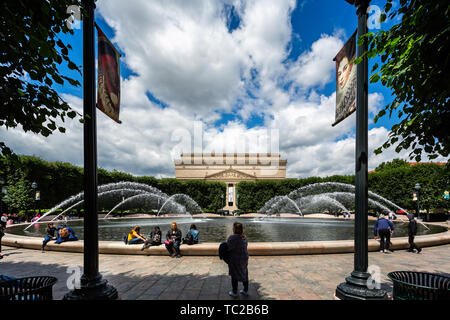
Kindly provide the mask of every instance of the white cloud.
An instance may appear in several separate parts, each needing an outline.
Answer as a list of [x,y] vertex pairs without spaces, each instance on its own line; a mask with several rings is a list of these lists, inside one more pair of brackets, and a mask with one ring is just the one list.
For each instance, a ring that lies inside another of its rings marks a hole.
[[311,49],[301,54],[295,62],[291,64],[290,69],[289,76],[296,84],[302,88],[308,88],[316,86],[323,86],[332,80],[332,77],[335,66],[333,59],[343,45],[343,41],[339,37],[340,33],[332,36],[325,34],[321,35],[320,39],[313,43]]
[[231,102],[237,97],[242,89],[241,76],[246,72],[248,58],[236,41],[228,31],[221,13],[223,6],[222,2],[202,1],[135,1],[131,3],[118,0],[99,2],[99,11],[116,32],[114,39],[125,53],[125,61],[131,69],[139,75],[137,80],[158,99],[183,112],[192,112],[205,117],[212,111],[217,110],[231,111]]
[[[350,174],[354,172],[354,114],[335,127],[331,127],[335,114],[335,94],[325,95],[320,92],[326,84],[334,81],[334,63],[332,59],[342,45],[345,38],[341,29],[331,35],[323,34],[295,59],[286,62],[293,38],[298,37],[293,32],[290,20],[296,5],[294,0],[281,1],[273,0],[181,1],[110,0],[98,2],[98,11],[115,31],[113,41],[125,54],[123,60],[135,75],[122,80],[120,126],[98,111],[98,165],[107,169],[116,169],[139,175],[174,176],[173,158],[180,147],[193,145],[195,125],[203,124],[203,149],[207,152],[267,152],[273,137],[278,137],[277,142],[283,158],[288,160],[288,177],[317,175]],[[47,138],[24,132],[19,129],[6,130],[0,126],[1,138],[19,154],[34,154],[50,161],[66,161],[79,165],[83,165],[83,126],[77,121],[66,121],[67,134],[56,133]],[[230,33],[227,28],[227,15],[223,12],[225,3],[234,5],[240,20],[239,27]],[[375,128],[369,131],[369,146],[372,151],[387,139],[388,129]],[[406,158],[407,152],[398,155],[391,149],[378,156],[370,155],[369,162],[370,168],[396,157]],[[382,93],[372,93],[369,97],[370,121],[384,103]],[[213,123],[222,118],[224,112],[236,114],[240,117],[218,127]],[[69,95],[63,97],[80,113],[82,108],[82,99]],[[248,129],[246,122],[255,114],[265,120],[257,126]],[[147,91],[168,105],[164,108],[149,101]]]

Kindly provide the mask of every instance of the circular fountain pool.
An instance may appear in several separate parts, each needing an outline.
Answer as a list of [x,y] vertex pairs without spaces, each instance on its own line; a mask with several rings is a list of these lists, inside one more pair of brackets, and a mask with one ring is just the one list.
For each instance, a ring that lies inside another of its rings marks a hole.
[[[121,241],[134,225],[140,225],[144,235],[149,234],[154,226],[160,226],[164,239],[172,221],[177,221],[184,237],[190,225],[194,223],[200,232],[200,242],[222,242],[232,233],[232,226],[234,222],[240,222],[244,224],[244,231],[250,242],[282,242],[305,241],[346,240],[351,240],[354,236],[354,220],[331,219],[270,217],[264,218],[205,218],[171,217],[173,218],[107,219],[99,219],[99,240],[110,240]],[[24,232],[24,225],[7,228],[7,232],[18,235],[37,237],[43,237],[45,233],[46,223],[34,225]],[[418,224],[418,235],[432,234],[447,231],[444,227],[428,224],[429,230]],[[407,237],[407,223],[396,220],[395,225],[396,229],[392,237]],[[73,228],[79,238],[83,240],[83,221],[68,221],[68,225]],[[373,238],[373,229],[374,221],[369,221],[369,238]]]

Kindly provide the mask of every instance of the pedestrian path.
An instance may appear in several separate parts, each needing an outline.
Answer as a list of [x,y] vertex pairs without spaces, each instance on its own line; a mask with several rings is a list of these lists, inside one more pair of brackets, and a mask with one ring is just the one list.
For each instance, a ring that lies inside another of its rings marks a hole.
[[[224,300],[235,299],[228,296],[231,285],[227,265],[216,256],[188,256],[178,259],[162,256],[131,256],[103,254],[99,256],[100,272],[118,291],[121,299],[165,299]],[[237,299],[333,299],[336,286],[348,276],[353,269],[353,254],[323,254],[321,255],[274,256],[260,256],[250,257],[249,264],[249,297],[241,296]],[[7,247],[3,247],[4,258],[0,262],[0,274],[19,277],[42,275],[53,275],[59,279],[53,289],[54,299],[61,299],[69,290],[66,283],[73,273],[67,273],[69,267],[83,267],[83,255],[79,253],[53,252],[42,252],[35,250]],[[369,253],[369,265],[380,266],[382,287],[391,291],[391,284],[386,275],[393,270],[410,270],[445,273],[450,276],[450,245],[424,248],[422,254],[415,254],[400,250],[390,254],[375,252]]]

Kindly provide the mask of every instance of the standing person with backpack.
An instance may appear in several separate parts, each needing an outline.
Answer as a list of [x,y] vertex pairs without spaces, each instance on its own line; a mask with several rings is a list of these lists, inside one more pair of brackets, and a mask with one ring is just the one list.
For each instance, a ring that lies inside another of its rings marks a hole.
[[6,228],[7,222],[7,216],[6,214],[2,214],[0,218],[0,260],[1,259],[3,258],[3,254],[1,252],[2,251],[1,244],[2,239],[4,235],[4,232]]
[[414,242],[415,235],[417,234],[417,222],[413,214],[408,214],[407,216],[409,220],[408,231],[408,241],[410,245],[410,248],[406,251],[415,253],[414,249],[416,249],[418,254],[419,253],[423,250],[421,248],[417,246]]
[[228,264],[229,270],[229,274],[231,277],[232,287],[232,291],[228,292],[230,296],[235,297],[237,296],[238,282],[243,282],[244,289],[239,291],[242,295],[248,296],[248,261],[249,257],[247,248],[248,242],[243,230],[243,225],[237,221],[233,225],[233,235],[230,236],[227,241],[228,250],[230,254],[230,259]]
[[380,252],[388,253],[392,253],[393,252],[389,250],[390,242],[391,235],[393,234],[395,228],[393,223],[389,220],[385,219],[384,215],[385,214],[381,213],[378,220],[376,222],[374,228],[374,239],[377,240],[378,235],[380,238]]
[[161,245],[161,242],[162,234],[159,226],[155,226],[153,231],[150,234],[148,238],[141,249],[142,252],[145,249],[150,247],[151,246],[157,246]]

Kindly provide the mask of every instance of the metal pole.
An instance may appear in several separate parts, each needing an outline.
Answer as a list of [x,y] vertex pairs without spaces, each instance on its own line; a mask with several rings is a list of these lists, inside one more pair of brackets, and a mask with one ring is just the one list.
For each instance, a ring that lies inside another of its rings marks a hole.
[[97,201],[97,146],[96,125],[95,84],[95,46],[94,23],[94,13],[95,7],[94,0],[84,0],[83,3],[86,14],[83,18],[83,102],[84,124],[84,272],[81,278],[81,288],[76,289],[65,295],[65,299],[117,299],[117,290],[107,284],[99,272],[98,253],[98,214],[97,210],[98,206]]
[[420,218],[420,190],[417,190],[417,214],[419,220]]
[[[356,101],[357,105],[356,112],[356,157],[355,162],[356,166],[355,171],[355,210],[357,213],[355,216],[355,242],[354,271],[352,274],[365,279],[367,275],[366,273],[368,265],[368,215],[367,211],[368,207],[368,128],[368,60],[366,56],[361,63],[357,65],[357,88]],[[357,11],[358,19],[358,37],[367,33],[367,17],[368,19],[367,8],[370,1],[362,1]],[[367,49],[367,45],[357,46],[357,56],[360,57]]]
[[84,116],[84,208],[85,215],[84,220],[84,272],[82,280],[89,282],[99,277],[98,270],[98,231],[97,208],[97,154],[95,92],[95,61],[94,14],[95,6],[94,1],[84,1],[88,17],[83,17],[83,67],[84,71],[83,82],[83,92],[84,104],[83,108]]
[[[369,288],[368,283],[370,276],[367,272],[368,264],[368,60],[365,56],[362,62],[357,65],[356,121],[355,190],[355,208],[354,269],[350,276],[346,278],[346,282],[339,284],[336,290],[336,296],[341,299],[357,300],[376,299],[384,299],[387,293],[383,290]],[[357,6],[358,26],[358,37],[367,33],[368,7],[371,0],[358,0],[351,3]],[[367,49],[367,44],[357,46],[357,57],[360,57]]]

